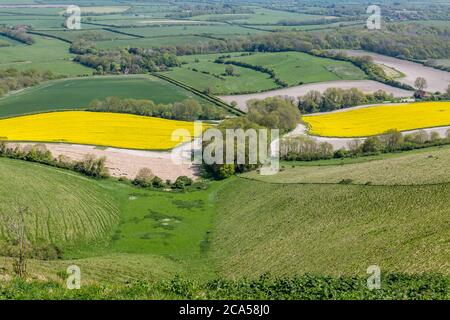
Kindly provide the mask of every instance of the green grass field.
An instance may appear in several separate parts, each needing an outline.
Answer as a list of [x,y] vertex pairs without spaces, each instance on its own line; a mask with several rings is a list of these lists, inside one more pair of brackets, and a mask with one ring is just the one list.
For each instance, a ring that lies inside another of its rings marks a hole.
[[299,22],[312,21],[310,20],[322,19],[325,17],[323,16],[306,14],[282,11],[259,8],[253,9],[254,13],[236,14],[215,14],[207,15],[195,16],[190,19],[194,20],[215,21],[227,21],[232,22],[238,24],[252,24],[254,25],[275,24],[283,20],[289,20]]
[[212,239],[211,249],[220,273],[232,278],[246,276],[252,278],[267,272],[273,275],[292,275],[305,273],[365,275],[368,265],[377,265],[385,272],[400,271],[412,273],[433,272],[448,273],[450,248],[448,244],[450,237],[447,200],[450,193],[450,185],[390,187],[381,186],[307,185],[272,184],[236,178],[227,183],[218,195],[217,213]]
[[[350,80],[365,79],[366,75],[361,70],[349,63],[316,57],[300,52],[285,52],[281,53],[259,53],[242,56],[242,53],[230,53],[231,57],[225,60],[240,61],[273,69],[279,78],[292,86],[305,83],[339,80]],[[214,63],[214,61],[221,54],[210,54],[208,55],[196,55],[183,57],[179,60],[186,62],[180,68],[176,68],[163,74],[178,81],[189,84],[199,90],[211,89],[214,94],[234,94],[259,92],[278,88],[278,86],[268,74],[246,68],[235,66],[236,73],[240,76],[224,76],[226,65]]]
[[[117,209],[119,216],[113,215],[109,230],[101,239],[110,245],[66,249],[63,260],[49,261],[32,260],[29,265],[34,274],[40,274],[49,279],[58,279],[56,273],[71,263],[81,266],[88,282],[120,283],[132,278],[155,280],[169,278],[176,274],[181,274],[190,278],[207,280],[217,276],[234,279],[245,277],[254,278],[268,272],[275,276],[292,276],[307,273],[334,275],[364,276],[368,265],[378,264],[384,272],[429,273],[449,273],[449,238],[447,198],[450,194],[448,167],[444,163],[450,149],[432,148],[402,155],[388,156],[380,160],[371,159],[358,163],[343,165],[321,162],[293,168],[310,170],[308,174],[294,170],[288,175],[297,177],[320,175],[323,167],[338,171],[347,166],[352,174],[371,174],[370,181],[376,181],[384,176],[388,182],[403,174],[403,186],[385,185],[323,185],[333,178],[323,174],[321,182],[305,184],[285,183],[270,183],[236,177],[223,181],[211,183],[208,189],[183,193],[145,190],[111,180],[91,180],[70,172],[15,160],[0,159],[0,176],[28,176],[32,170],[34,177],[25,187],[34,190],[44,184],[43,193],[59,194],[52,189],[64,190],[60,177],[66,175],[71,187],[77,180],[93,187],[93,195],[99,199],[109,199],[109,205]],[[10,179],[0,194],[4,206],[16,201],[18,192],[22,195],[23,179]],[[33,193],[30,204],[40,198],[36,216],[63,206],[59,201],[67,198],[57,196],[49,206],[41,205],[46,199]],[[51,233],[59,234],[60,225],[52,224],[52,220],[38,219],[37,224],[45,226],[38,230],[57,230]],[[412,174],[403,173],[404,168],[412,168]],[[72,202],[81,193],[71,193]],[[80,210],[88,211],[90,207],[82,206]],[[55,179],[59,184],[47,184]]]
[[[169,103],[183,100],[190,97],[197,98],[191,93],[181,88],[169,83],[150,76],[107,76],[103,77],[93,77],[66,79],[47,82],[42,84],[5,97],[0,100],[0,117],[6,117],[39,112],[55,110],[74,109],[85,109],[91,101],[95,99],[103,99],[110,96],[116,96],[122,98],[147,99],[152,100],[157,103]],[[200,102],[206,102],[198,98]]]
[[291,86],[297,85],[300,83],[308,83],[338,80],[354,80],[367,79],[363,71],[354,66],[350,63],[317,57],[299,52],[284,52],[282,53],[258,53],[253,55],[235,58],[231,59],[244,62],[254,65],[262,66],[273,69],[278,77],[287,83]]
[[[310,165],[299,165],[295,163],[284,162],[282,171],[275,175],[271,176],[263,176],[253,172],[245,174],[244,177],[272,183],[296,183],[313,184],[318,183],[337,184],[344,180],[350,179],[352,184],[365,185],[363,184],[382,185],[415,185],[441,183],[445,183],[450,181],[450,166],[448,159],[450,156],[450,147],[446,146],[437,148],[416,150],[393,156],[379,156],[364,162],[345,164],[340,164],[341,160],[331,160],[323,161],[322,165],[318,166]],[[335,165],[326,165],[327,162],[331,162]]]
[[[162,73],[165,75],[181,82],[190,84],[197,89],[203,91],[210,88],[214,94],[227,94],[249,92],[255,92],[263,90],[268,90],[277,88],[276,83],[266,74],[246,68],[238,67],[234,67],[236,72],[240,76],[224,76],[226,65],[214,63],[214,60],[221,54],[209,54],[207,55],[197,55],[182,57],[180,60],[187,63],[178,68]],[[239,53],[232,56],[239,56]],[[209,74],[202,73],[207,71]]]
[[[71,172],[15,160],[0,158],[0,178],[2,182],[0,186],[0,211],[4,214],[16,214],[18,208],[28,207],[27,226],[27,236],[32,243],[39,244],[53,243],[63,249],[93,245],[100,245],[104,246],[109,244],[108,238],[111,237],[119,221],[119,209],[112,196],[106,193],[92,180],[80,176]],[[0,233],[6,237],[5,230]]]
[[35,69],[44,71],[49,70],[58,75],[76,76],[81,75],[92,75],[92,69],[83,66],[72,61],[74,56],[69,53],[69,44],[59,40],[47,38],[39,36],[33,36],[36,42],[32,45],[17,44],[12,46],[0,48],[0,68],[14,68],[22,70],[31,69]]
[[92,35],[99,37],[100,41],[104,41],[122,39],[135,39],[135,37],[130,36],[109,31],[101,29],[90,30],[86,30],[80,29],[82,30],[51,30],[53,31],[47,30],[41,32],[50,35],[55,36],[71,41],[75,40],[77,38],[87,34]]
[[201,26],[177,26],[179,25],[171,26],[159,26],[135,28],[118,28],[117,30],[128,33],[146,37],[152,37],[186,35],[200,35],[204,34],[209,35],[220,37],[224,35],[245,35],[258,33],[262,33],[263,31],[254,30],[237,26],[232,26],[225,24],[217,24],[219,25]]
[[154,279],[181,274],[190,275],[194,279],[201,279],[212,275],[213,266],[208,262],[208,233],[212,226],[212,220],[215,210],[213,202],[220,183],[212,183],[207,190],[186,192],[168,192],[139,189],[127,184],[109,180],[93,180],[68,171],[22,161],[0,158],[0,176],[4,182],[0,188],[0,211],[11,211],[16,205],[29,206],[31,215],[27,221],[31,240],[52,239],[63,249],[64,260],[47,261],[31,260],[28,266],[34,274],[41,274],[50,279],[57,279],[57,271],[63,271],[69,265],[75,263],[81,267],[86,281],[104,281],[108,283],[122,282],[131,278]]

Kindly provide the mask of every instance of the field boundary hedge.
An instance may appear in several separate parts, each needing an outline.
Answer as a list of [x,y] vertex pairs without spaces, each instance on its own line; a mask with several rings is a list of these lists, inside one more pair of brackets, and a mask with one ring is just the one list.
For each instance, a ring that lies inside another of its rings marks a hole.
[[237,116],[243,115],[246,113],[229,105],[225,103],[221,100],[215,97],[208,94],[202,92],[190,86],[183,83],[161,74],[155,72],[151,72],[150,74],[161,79],[171,83],[191,92],[197,95],[214,104],[219,107],[226,109],[229,112]]

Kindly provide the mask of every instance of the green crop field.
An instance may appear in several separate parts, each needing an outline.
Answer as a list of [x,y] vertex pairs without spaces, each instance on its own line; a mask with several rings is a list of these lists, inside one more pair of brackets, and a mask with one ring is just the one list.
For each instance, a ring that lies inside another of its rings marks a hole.
[[135,37],[117,33],[106,30],[100,29],[93,29],[87,30],[53,30],[52,31],[48,30],[42,31],[42,33],[53,36],[55,36],[71,41],[75,40],[77,38],[82,37],[88,35],[96,36],[99,40],[97,41],[103,41],[121,39],[134,39]]
[[[271,79],[269,75],[253,70],[246,68],[238,67],[234,67],[235,71],[238,74],[234,76],[224,76],[226,65],[214,63],[214,60],[220,56],[220,54],[211,54],[209,55],[197,55],[182,57],[181,61],[188,63],[183,65],[179,68],[174,68],[173,70],[165,72],[163,74],[178,81],[185,83],[189,83],[197,89],[203,91],[209,88],[215,94],[227,94],[249,92],[256,92],[264,90],[268,90],[277,88],[276,83]],[[233,54],[233,56],[238,56],[241,54]]]
[[245,28],[238,26],[232,26],[223,24],[209,26],[205,25],[183,26],[176,25],[172,26],[155,26],[151,27],[129,28],[119,28],[117,30],[131,34],[147,37],[175,36],[186,35],[210,35],[220,37],[224,35],[231,36],[245,35],[257,33],[262,33],[263,31],[256,30]]
[[[231,57],[224,60],[241,61],[254,65],[273,69],[279,78],[292,86],[305,83],[339,80],[353,80],[366,78],[364,72],[350,63],[321,58],[298,52],[285,52],[281,53],[258,53],[244,56],[240,53],[230,53]],[[163,73],[167,76],[184,83],[189,83],[197,89],[202,90],[210,89],[215,94],[233,94],[259,92],[278,88],[278,86],[268,74],[247,68],[235,66],[236,76],[224,76],[226,65],[213,62],[221,54],[211,54],[209,55],[198,55],[182,57],[181,60],[185,62],[181,67]]]
[[[244,175],[245,177],[273,183],[324,183],[337,184],[344,180],[350,179],[352,184],[393,185],[413,185],[440,183],[450,182],[450,163],[447,161],[450,156],[450,146],[437,148],[417,150],[408,152],[394,157],[390,156],[385,158],[381,157],[366,162],[354,163],[340,165],[341,160],[329,161],[334,165],[326,165],[327,161],[323,161],[321,166],[305,165],[296,165],[292,166],[289,162],[284,162],[282,171],[275,175],[271,176],[263,176],[253,172]],[[423,168],[427,168],[426,172]]]
[[12,46],[0,48],[0,68],[14,68],[22,70],[29,69],[35,69],[44,71],[49,70],[58,75],[76,76],[81,75],[91,75],[93,70],[83,66],[72,61],[73,57],[69,52],[69,44],[59,40],[47,38],[39,36],[33,36],[36,42],[31,45],[16,44]]
[[380,186],[308,185],[272,184],[236,178],[227,183],[218,195],[217,211],[211,244],[212,255],[221,273],[229,277],[241,276],[256,277],[267,272],[277,275],[292,275],[305,273],[365,275],[367,266],[376,264],[385,272],[399,271],[415,273],[428,272],[448,272],[450,248],[448,244],[450,237],[447,199],[450,194],[450,184],[441,185],[392,187]]
[[116,96],[121,98],[150,99],[157,103],[169,103],[183,100],[190,97],[197,98],[193,94],[181,88],[166,82],[150,76],[107,76],[103,77],[93,77],[66,79],[47,82],[42,84],[5,97],[0,100],[0,117],[4,117],[55,110],[74,109],[85,109],[91,101],[95,99],[103,99],[110,96]]
[[133,47],[152,48],[164,46],[171,46],[191,44],[198,44],[202,42],[204,43],[210,41],[211,39],[205,37],[197,36],[177,36],[173,37],[163,37],[149,38],[127,39],[122,39],[110,41],[103,41],[97,42],[97,47],[100,49],[107,49],[127,47]]
[[256,8],[251,10],[255,13],[235,14],[221,14],[207,15],[195,16],[190,19],[194,20],[215,21],[230,21],[237,24],[247,24],[254,25],[275,24],[281,21],[286,20],[300,22],[315,20],[325,18],[325,16],[314,15],[282,11],[273,10],[261,8]]
[[297,52],[284,52],[282,53],[259,53],[248,56],[233,58],[230,60],[242,61],[254,65],[262,66],[268,68],[273,69],[278,77],[287,83],[291,86],[297,85],[301,83],[308,83],[338,80],[358,80],[367,78],[363,71],[348,62],[339,61],[317,57],[305,53]]
[[[67,171],[10,159],[0,158],[0,178],[2,182],[0,186],[0,211],[4,214],[14,214],[18,208],[28,207],[27,223],[27,236],[32,243],[43,244],[53,243],[62,249],[98,244],[104,245],[108,244],[108,238],[111,237],[119,220],[119,209],[113,198],[105,192],[93,181]],[[4,229],[0,234],[7,237]]]

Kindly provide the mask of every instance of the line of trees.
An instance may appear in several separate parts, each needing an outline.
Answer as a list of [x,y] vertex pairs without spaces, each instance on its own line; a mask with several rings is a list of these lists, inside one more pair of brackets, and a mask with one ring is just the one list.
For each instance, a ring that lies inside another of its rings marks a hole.
[[234,65],[240,67],[246,68],[260,72],[268,74],[270,77],[278,86],[283,87],[288,87],[288,83],[287,83],[282,80],[278,78],[274,70],[273,69],[258,65],[255,65],[240,61],[229,60],[225,60],[224,57],[220,57],[215,60],[215,63],[223,64],[228,65]]
[[172,104],[157,104],[150,100],[132,99],[121,99],[117,97],[108,97],[103,100],[93,100],[86,110],[98,112],[108,112],[123,113],[164,118],[169,119],[190,121],[199,120],[216,120],[225,118],[226,116],[225,112],[221,109],[213,106],[200,104],[197,100],[190,98],[184,100],[180,102],[176,102]]
[[0,157],[4,157],[21,160],[39,163],[56,167],[72,170],[90,177],[97,178],[105,178],[109,177],[109,172],[106,166],[106,157],[96,158],[93,154],[88,154],[81,160],[77,161],[73,161],[62,155],[56,158],[54,158],[51,152],[46,148],[44,144],[38,144],[31,146],[21,147],[18,145],[11,145],[11,146],[4,141],[0,141]]
[[4,25],[0,25],[0,34],[4,36],[20,42],[29,45],[33,44],[35,42],[33,38],[33,37],[28,34],[27,33],[27,28],[26,26],[22,26],[20,25],[11,27],[11,26]]
[[310,52],[314,50],[343,49],[359,49],[411,60],[444,59],[450,56],[450,43],[448,35],[430,32],[425,36],[417,30],[403,29],[399,28],[400,32],[385,30],[374,32],[359,28],[350,28],[338,29],[325,32],[321,31],[307,32],[281,32],[238,37],[221,41],[211,41],[198,44],[186,44],[175,46],[168,46],[164,48],[179,55],[211,53],[240,52],[244,51],[253,52],[270,52],[293,51]]
[[96,70],[96,74],[135,74],[149,72],[165,71],[172,67],[180,66],[181,65],[175,54],[163,49],[126,48],[118,49],[100,50],[96,48],[94,42],[88,39],[80,38],[73,42],[70,48],[71,53],[79,54],[73,59],[79,63]]
[[22,71],[13,68],[9,68],[4,70],[0,70],[0,97],[8,93],[9,91],[18,90],[36,85],[44,81],[55,79],[58,78],[50,71],[40,71],[33,69]]
[[315,90],[309,91],[306,95],[299,97],[298,101],[299,101],[298,105],[302,114],[308,113],[323,112],[331,111],[360,105],[380,103],[387,101],[393,101],[395,97],[391,94],[389,94],[382,90],[379,90],[372,94],[365,94],[360,90],[356,88],[347,89],[333,88],[329,88],[322,93]]
[[411,150],[450,144],[450,130],[448,130],[445,137],[441,138],[439,134],[435,131],[430,133],[424,130],[420,130],[409,134],[403,134],[395,129],[391,129],[380,135],[369,137],[364,140],[360,139],[356,139],[350,142],[347,149],[343,149],[333,150],[332,145],[326,142],[319,142],[313,138],[304,136],[283,138],[280,145],[280,155],[283,160],[292,161],[304,161],[323,160],[335,158],[352,158],[364,156],[377,155],[383,153],[387,153]]

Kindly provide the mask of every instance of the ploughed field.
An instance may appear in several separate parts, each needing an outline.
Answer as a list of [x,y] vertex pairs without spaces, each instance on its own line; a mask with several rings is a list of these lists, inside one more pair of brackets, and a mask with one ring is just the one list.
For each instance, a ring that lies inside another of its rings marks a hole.
[[363,137],[381,134],[391,129],[395,129],[399,131],[406,131],[416,129],[437,127],[450,125],[450,102],[441,101],[439,102],[428,102],[397,105],[388,105],[374,106],[346,111],[342,110],[338,112],[313,115],[306,115],[301,118],[309,126],[309,133],[313,135],[329,137]]

